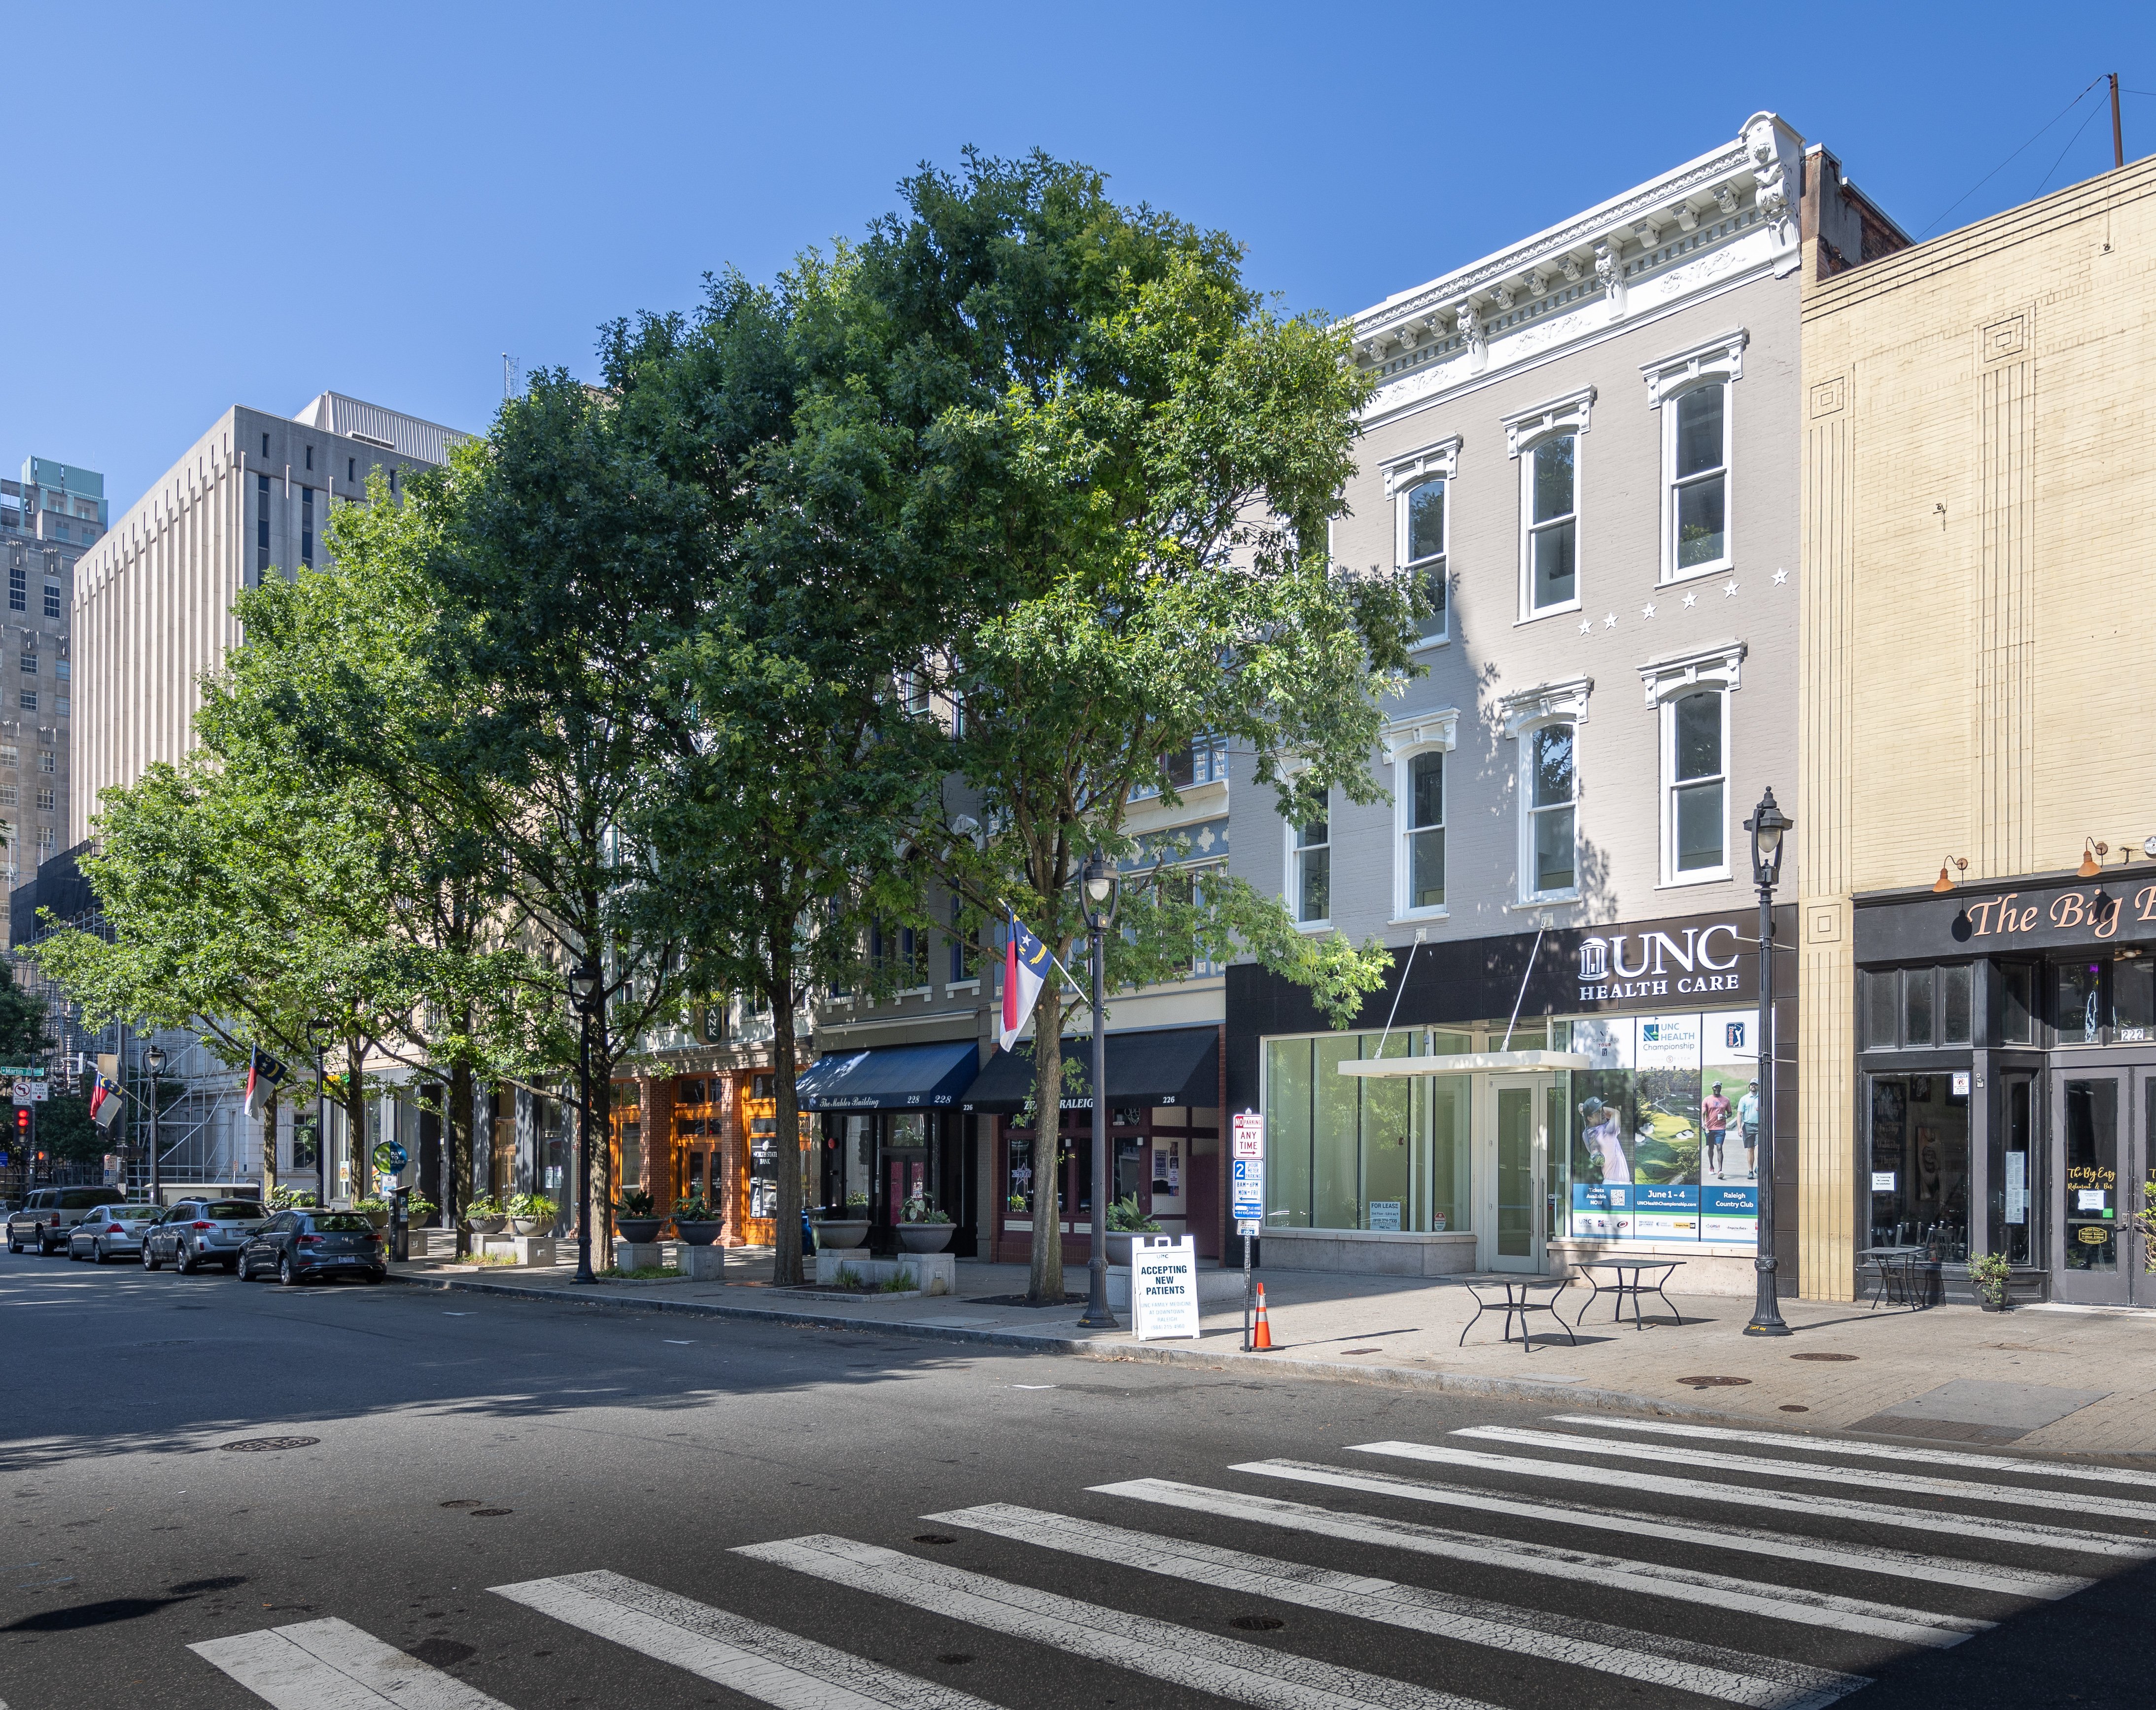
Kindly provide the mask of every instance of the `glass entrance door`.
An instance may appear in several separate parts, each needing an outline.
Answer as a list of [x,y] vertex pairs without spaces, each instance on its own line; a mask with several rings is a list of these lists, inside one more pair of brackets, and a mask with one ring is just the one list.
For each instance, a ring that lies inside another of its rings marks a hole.
[[2122,1069],[2061,1071],[2056,1075],[2053,1107],[2056,1158],[2053,1225],[2056,1254],[2056,1298],[2071,1303],[2156,1306],[2156,1278],[2143,1271],[2143,1240],[2133,1220],[2150,1201],[2148,1134],[2156,1124],[2156,1071]]
[[1487,1269],[1540,1273],[1543,1269],[1547,1228],[1546,1187],[1548,1168],[1550,1113],[1556,1101],[1554,1077],[1507,1076],[1494,1079],[1494,1096],[1484,1104],[1492,1112],[1493,1136],[1486,1175],[1492,1200],[1484,1227],[1489,1231],[1485,1261]]

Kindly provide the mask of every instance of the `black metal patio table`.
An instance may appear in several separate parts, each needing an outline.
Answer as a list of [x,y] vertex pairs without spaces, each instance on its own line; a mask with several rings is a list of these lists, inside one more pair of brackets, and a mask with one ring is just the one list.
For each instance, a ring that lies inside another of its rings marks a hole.
[[[1532,1346],[1527,1314],[1546,1310],[1576,1346],[1576,1338],[1558,1314],[1554,1300],[1537,1301],[1529,1297],[1536,1289],[1560,1290],[1567,1285],[1568,1278],[1527,1276],[1482,1276],[1465,1280],[1465,1285],[1477,1302],[1477,1311],[1463,1328],[1458,1345],[1464,1345],[1468,1332],[1486,1310],[1497,1310],[1503,1312],[1504,1341],[1511,1342],[1510,1325],[1516,1315],[1521,1322],[1523,1353],[1532,1353]],[[1503,1290],[1502,1301],[1486,1297],[1484,1290]]]
[[[1645,1328],[1640,1305],[1640,1297],[1650,1292],[1661,1299],[1679,1327],[1684,1323],[1681,1316],[1663,1290],[1671,1274],[1687,1261],[1640,1258],[1575,1261],[1575,1268],[1587,1274],[1594,1291],[1576,1317],[1575,1324],[1583,1324],[1587,1313],[1602,1292],[1613,1293],[1613,1322],[1620,1321],[1625,1297],[1631,1297],[1635,1309],[1635,1330]],[[1617,1280],[1605,1286],[1593,1273],[1604,1269],[1614,1271]],[[1652,1282],[1644,1281],[1642,1273],[1651,1269],[1661,1273]]]
[[1875,1312],[1882,1297],[1891,1299],[1893,1284],[1900,1282],[1903,1300],[1912,1312],[1924,1309],[1917,1297],[1917,1262],[1928,1256],[1929,1249],[1922,1245],[1871,1246],[1856,1251],[1859,1261],[1867,1261],[1877,1274],[1871,1307]]

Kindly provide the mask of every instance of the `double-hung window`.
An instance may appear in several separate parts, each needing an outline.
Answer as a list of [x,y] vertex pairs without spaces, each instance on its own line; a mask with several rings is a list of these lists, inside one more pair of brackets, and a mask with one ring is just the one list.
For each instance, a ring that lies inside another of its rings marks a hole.
[[1666,877],[1676,883],[1727,876],[1726,696],[1719,689],[1688,692],[1664,703],[1662,712],[1667,799],[1664,818],[1667,838]]
[[1290,827],[1289,889],[1291,911],[1298,924],[1322,924],[1330,920],[1331,856],[1329,821],[1322,818]]
[[1580,454],[1595,394],[1591,388],[1505,419],[1508,452],[1520,467],[1521,614],[1522,620],[1578,608],[1582,599],[1580,550],[1581,507]]
[[1732,408],[1748,334],[1742,329],[1642,367],[1652,407],[1662,418],[1661,578],[1669,581],[1725,572],[1733,567],[1730,475],[1733,459]]
[[1396,531],[1394,563],[1401,573],[1412,577],[1423,593],[1426,610],[1418,624],[1418,645],[1445,641],[1449,633],[1449,518],[1452,485],[1461,441],[1456,435],[1390,461],[1383,467],[1386,496],[1394,506]]
[[1445,905],[1445,843],[1444,752],[1429,748],[1412,755],[1407,763],[1409,783],[1406,797],[1407,821],[1404,855],[1407,881],[1407,902],[1409,911],[1440,908]]
[[1573,893],[1577,891],[1576,824],[1577,777],[1575,726],[1567,721],[1539,725],[1524,735],[1525,787],[1524,838],[1529,899]]

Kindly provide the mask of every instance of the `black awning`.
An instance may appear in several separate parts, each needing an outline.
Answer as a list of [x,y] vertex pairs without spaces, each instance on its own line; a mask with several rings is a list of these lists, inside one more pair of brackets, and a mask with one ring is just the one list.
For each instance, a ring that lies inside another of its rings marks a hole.
[[810,1111],[952,1108],[974,1079],[978,1067],[978,1048],[974,1041],[965,1040],[835,1052],[822,1056],[797,1078],[797,1090],[802,1109]]
[[[1111,1107],[1214,1106],[1219,1101],[1219,1032],[1215,1027],[1109,1034],[1106,1042],[1108,1098]],[[978,1112],[1013,1113],[1021,1111],[1034,1092],[1035,1068],[1030,1041],[992,1057],[961,1102],[961,1109]],[[1061,1108],[1090,1110],[1092,1107],[1091,1039],[1066,1037],[1063,1043],[1064,1061],[1078,1065],[1075,1084],[1066,1069]]]

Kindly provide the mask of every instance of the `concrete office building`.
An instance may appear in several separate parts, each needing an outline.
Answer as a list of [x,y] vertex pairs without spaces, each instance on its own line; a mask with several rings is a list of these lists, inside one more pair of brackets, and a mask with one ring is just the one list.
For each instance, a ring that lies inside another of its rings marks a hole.
[[2156,381],[2156,160],[2142,160],[1819,285],[1806,296],[1803,329],[1804,528],[1800,858],[1803,1291],[1831,1300],[1911,1268],[1921,1290],[1968,1297],[1970,1255],[2004,1257],[2015,1296],[2108,1308],[2156,1306],[2139,1214],[2156,1195],[2156,822],[2145,734],[2156,714],[2156,637],[2138,592],[2156,543],[2156,448],[2148,383]]
[[[241,639],[233,607],[237,593],[269,577],[330,563],[326,532],[332,504],[365,499],[369,477],[382,473],[394,493],[413,471],[440,465],[462,434],[331,392],[290,418],[234,405],[82,554],[74,567],[71,607],[75,779],[65,805],[65,845],[36,885],[62,915],[95,909],[74,861],[87,845],[100,792],[133,783],[152,762],[178,763],[192,746],[192,718],[200,705],[199,681]],[[187,1097],[161,1124],[167,1179],[239,1179],[260,1172],[259,1141],[240,1106],[241,1081],[187,1033],[158,1037]],[[371,1127],[416,1133],[416,1109],[388,1098],[369,1117]],[[352,1143],[332,1117],[331,1192],[348,1191]],[[292,1102],[280,1111],[280,1171],[312,1173],[314,1158],[292,1155]],[[39,895],[15,898],[17,926],[35,922]],[[135,1055],[149,1038],[128,1041],[125,1076],[135,1085]],[[131,1146],[138,1160],[146,1138],[138,1122]]]
[[61,842],[71,807],[73,705],[70,649],[72,589],[77,561],[105,531],[109,517],[101,473],[33,455],[24,460],[18,480],[0,480],[0,558],[4,558],[8,588],[5,615],[8,680],[0,692],[0,828],[8,891],[30,880]]
[[443,463],[456,431],[328,392],[290,419],[234,405],[84,555],[75,581],[74,613],[80,748],[67,840],[70,847],[85,840],[100,791],[132,782],[151,761],[177,762],[188,751],[201,674],[215,668],[240,638],[232,608],[236,593],[269,574],[328,564],[325,531],[332,504],[364,498],[368,477],[380,470],[395,488],[408,471]]
[[[1656,179],[1354,316],[1355,358],[1376,383],[1332,553],[1342,566],[1420,575],[1436,607],[1371,763],[1391,799],[1286,825],[1268,790],[1235,792],[1231,870],[1283,896],[1306,930],[1392,946],[1394,972],[1350,1031],[1332,1033],[1302,990],[1252,964],[1228,970],[1226,1105],[1266,1117],[1265,1264],[1430,1275],[1492,1269],[1556,1273],[1607,1256],[1681,1260],[1686,1289],[1752,1290],[1758,1186],[1744,1099],[1763,1071],[1757,1017],[1757,914],[1743,821],[1769,785],[1801,821],[1796,785],[1800,298],[1806,281],[1907,241],[1781,118],[1760,112],[1728,141]],[[1784,1065],[1774,1132],[1794,1134],[1798,1088]],[[1793,1038],[1794,968],[1778,985],[1782,1038]],[[1788,1245],[1795,1194],[1777,1208]]]

